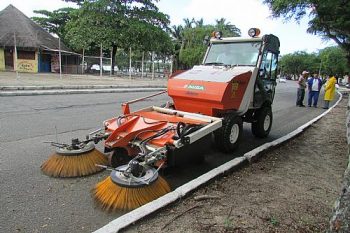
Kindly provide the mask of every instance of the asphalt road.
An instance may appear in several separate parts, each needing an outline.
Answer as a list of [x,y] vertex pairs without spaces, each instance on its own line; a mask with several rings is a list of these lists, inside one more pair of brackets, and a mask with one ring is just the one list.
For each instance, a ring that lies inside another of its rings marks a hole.
[[[0,97],[0,225],[0,232],[90,232],[101,227],[123,213],[105,213],[95,206],[90,191],[93,186],[109,174],[108,170],[85,178],[63,179],[50,178],[41,173],[40,166],[54,150],[43,141],[50,141],[69,142],[71,138],[76,137],[82,138],[88,133],[102,126],[102,121],[120,114],[120,104],[125,101],[143,96],[145,93],[121,93],[119,94],[94,94],[43,96]],[[273,127],[270,135],[267,139],[259,140],[252,136],[248,123],[244,127],[244,139],[239,149],[233,154],[228,155],[219,153],[214,148],[206,157],[203,164],[194,164],[170,170],[166,175],[167,179],[174,188],[227,161],[234,157],[239,156],[265,142],[273,140],[288,133],[319,114],[324,110],[320,108],[303,108],[295,107],[296,89],[296,82],[289,81],[285,83],[280,83],[277,88],[275,100],[273,107],[274,119]],[[134,110],[151,105],[160,105],[166,100],[165,96],[132,105]]]

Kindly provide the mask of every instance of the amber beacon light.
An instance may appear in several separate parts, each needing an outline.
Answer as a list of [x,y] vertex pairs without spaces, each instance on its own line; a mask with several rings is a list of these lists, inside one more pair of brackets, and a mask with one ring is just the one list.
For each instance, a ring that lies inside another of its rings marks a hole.
[[251,37],[258,37],[260,34],[260,29],[256,28],[250,28],[248,31],[248,35]]

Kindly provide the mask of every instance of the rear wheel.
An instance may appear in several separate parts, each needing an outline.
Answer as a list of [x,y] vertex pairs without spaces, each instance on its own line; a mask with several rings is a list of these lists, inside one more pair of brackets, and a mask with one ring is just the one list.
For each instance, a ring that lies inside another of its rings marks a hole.
[[224,118],[222,127],[214,132],[214,135],[215,143],[219,150],[223,152],[228,153],[233,151],[238,148],[238,146],[242,136],[243,127],[243,123],[241,117],[231,115]]
[[253,135],[255,135],[257,137],[262,138],[267,137],[271,129],[273,118],[272,111],[270,106],[265,106],[267,107],[263,107],[256,112],[254,118],[255,118],[255,122],[252,123],[251,128]]

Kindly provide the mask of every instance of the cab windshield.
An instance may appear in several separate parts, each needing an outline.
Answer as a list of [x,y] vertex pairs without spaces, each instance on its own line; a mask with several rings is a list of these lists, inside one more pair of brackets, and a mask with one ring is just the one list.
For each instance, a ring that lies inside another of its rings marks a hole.
[[215,43],[211,44],[207,55],[204,62],[204,65],[215,65],[236,66],[256,66],[257,64],[260,46],[261,46],[261,42],[237,42],[233,43],[227,42],[225,43]]

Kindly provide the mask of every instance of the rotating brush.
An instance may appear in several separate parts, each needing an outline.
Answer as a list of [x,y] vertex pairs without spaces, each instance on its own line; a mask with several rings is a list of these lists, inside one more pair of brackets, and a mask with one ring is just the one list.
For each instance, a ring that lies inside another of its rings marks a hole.
[[[46,175],[54,177],[77,177],[84,176],[96,173],[102,170],[103,168],[94,166],[97,164],[101,164],[105,165],[108,164],[108,160],[106,156],[97,150],[95,148],[94,144],[91,142],[86,144],[79,148],[73,148],[70,146],[60,146],[56,149],[56,153],[52,155],[41,165],[41,169]],[[54,145],[57,146],[57,143]]]
[[[171,191],[168,183],[160,176],[155,168],[148,167],[145,172],[144,170],[141,176],[135,177],[129,170],[129,165],[123,165],[113,170],[107,178],[100,182],[93,188],[92,193],[96,202],[101,206],[103,210],[109,211],[124,210],[129,210],[134,209],[150,202],[162,196]],[[108,168],[105,166],[98,166],[101,167]]]

